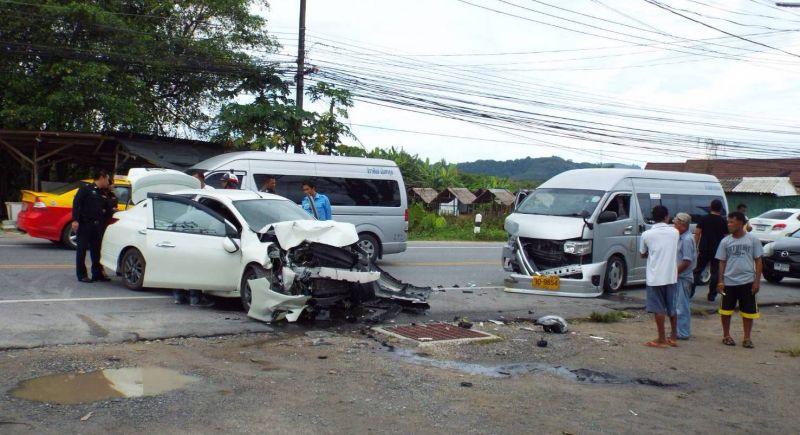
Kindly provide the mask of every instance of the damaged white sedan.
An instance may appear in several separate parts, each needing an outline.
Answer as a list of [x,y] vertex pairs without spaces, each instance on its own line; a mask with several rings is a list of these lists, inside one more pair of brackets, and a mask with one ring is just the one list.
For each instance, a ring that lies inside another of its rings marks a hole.
[[136,291],[143,288],[196,289],[218,297],[238,297],[249,316],[263,321],[296,320],[304,313],[311,317],[324,310],[349,309],[376,298],[393,299],[416,308],[425,308],[429,289],[394,285],[389,276],[383,278],[380,270],[369,262],[366,254],[357,247],[358,235],[353,224],[330,221],[317,221],[288,199],[267,193],[235,190],[177,190],[176,186],[199,187],[193,178],[182,174],[171,174],[171,193],[156,193],[136,188],[150,183],[133,181],[134,199],[139,201],[135,207],[115,215],[115,222],[106,229],[102,245],[101,264],[121,277],[125,286]]

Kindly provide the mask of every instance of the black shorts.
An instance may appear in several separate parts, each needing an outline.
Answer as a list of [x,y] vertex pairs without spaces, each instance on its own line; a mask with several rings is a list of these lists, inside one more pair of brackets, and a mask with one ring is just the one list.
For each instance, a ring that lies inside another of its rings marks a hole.
[[760,317],[756,300],[756,296],[752,294],[752,283],[748,284],[735,286],[725,286],[725,294],[722,298],[720,303],[719,314],[724,315],[732,315],[738,304],[740,315],[745,318],[756,319]]

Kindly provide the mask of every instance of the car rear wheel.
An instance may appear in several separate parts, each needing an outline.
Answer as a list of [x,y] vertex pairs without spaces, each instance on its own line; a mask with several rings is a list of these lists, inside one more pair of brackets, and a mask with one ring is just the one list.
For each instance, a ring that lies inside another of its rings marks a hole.
[[603,288],[605,292],[611,293],[618,292],[624,286],[626,279],[626,265],[624,260],[620,257],[615,255],[610,258],[607,263],[605,277],[603,283]]
[[71,225],[71,221],[63,228],[61,236],[61,242],[65,247],[69,249],[76,250],[77,248],[77,237],[76,233],[72,230]]
[[358,240],[357,244],[369,257],[370,262],[375,262],[378,258],[380,246],[378,240],[373,236],[369,234],[365,233],[361,233]]
[[124,285],[129,289],[134,290],[140,290],[143,288],[144,276],[146,268],[146,262],[140,251],[134,248],[131,248],[125,252],[121,264],[121,273]]
[[252,292],[249,284],[249,280],[267,277],[267,270],[258,265],[251,265],[246,268],[241,280],[240,287],[240,298],[242,307],[245,312],[249,312],[252,299]]
[[776,273],[776,272],[769,270],[764,270],[763,273],[764,278],[769,282],[774,284],[778,284],[782,281],[784,277],[781,275]]

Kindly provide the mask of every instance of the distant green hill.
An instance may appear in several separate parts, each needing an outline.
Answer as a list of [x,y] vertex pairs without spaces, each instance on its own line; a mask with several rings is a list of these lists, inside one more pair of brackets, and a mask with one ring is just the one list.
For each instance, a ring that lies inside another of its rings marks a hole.
[[516,180],[544,181],[562,172],[574,169],[610,167],[611,168],[630,168],[639,169],[639,166],[613,163],[599,164],[580,162],[575,162],[554,156],[541,158],[528,158],[504,161],[482,160],[457,164],[457,168],[461,172],[510,178]]

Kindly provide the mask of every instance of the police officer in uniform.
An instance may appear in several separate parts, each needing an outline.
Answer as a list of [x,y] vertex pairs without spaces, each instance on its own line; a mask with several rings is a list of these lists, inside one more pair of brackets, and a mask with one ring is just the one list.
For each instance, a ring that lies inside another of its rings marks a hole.
[[[103,233],[108,219],[112,212],[110,208],[111,204],[106,190],[109,186],[109,174],[104,170],[99,170],[94,174],[94,183],[80,187],[74,199],[72,215],[73,219],[72,228],[77,234],[76,271],[78,280],[85,283],[96,281],[110,281],[105,275],[100,262],[100,247]],[[90,252],[92,264],[91,266],[92,278],[88,278],[85,262],[87,248]]]

